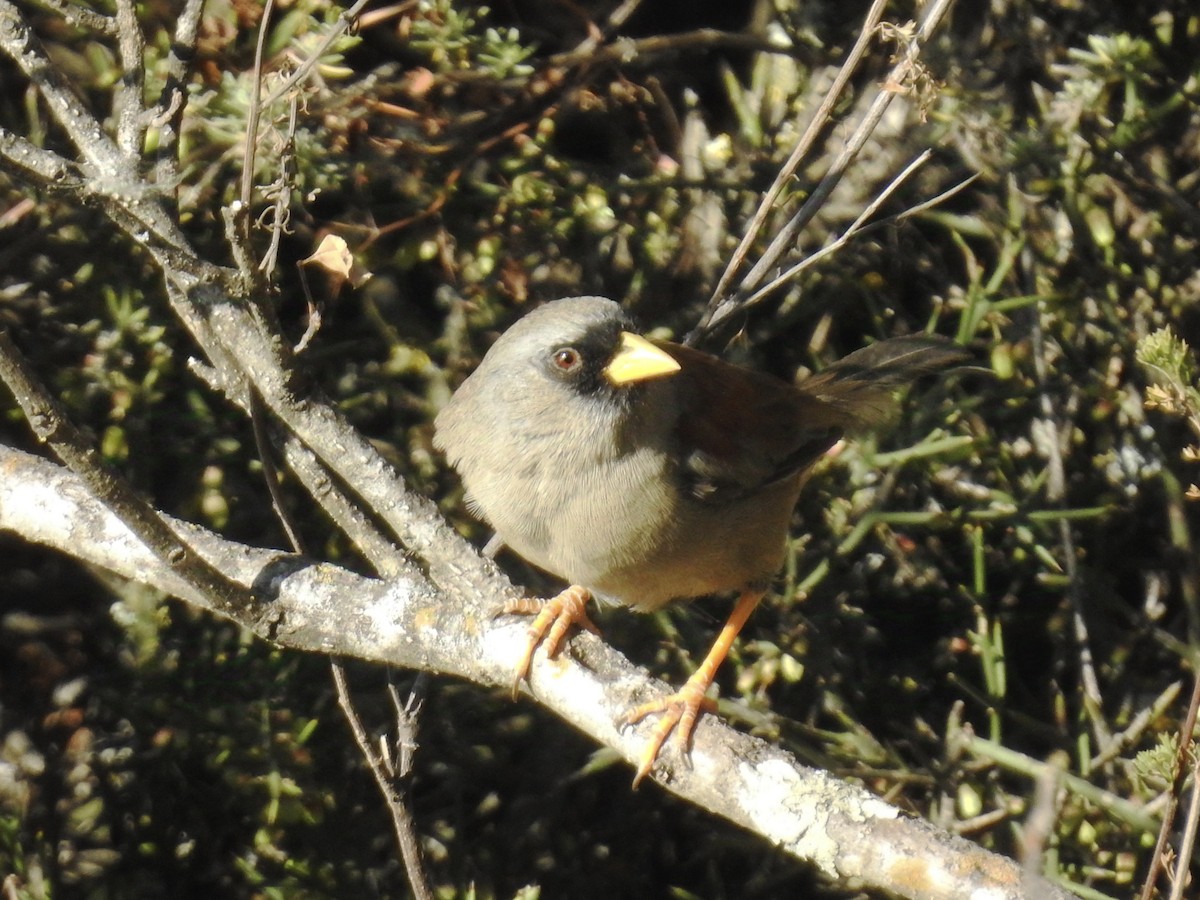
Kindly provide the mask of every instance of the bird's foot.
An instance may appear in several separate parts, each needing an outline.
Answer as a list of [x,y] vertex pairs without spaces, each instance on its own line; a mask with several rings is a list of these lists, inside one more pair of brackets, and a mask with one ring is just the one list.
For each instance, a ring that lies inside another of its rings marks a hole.
[[691,738],[701,712],[716,713],[716,701],[706,695],[713,679],[698,670],[679,691],[665,697],[642,704],[630,710],[621,717],[620,725],[635,724],[653,713],[662,713],[662,717],[654,726],[649,738],[649,743],[641,755],[633,783],[634,790],[651,770],[667,738],[673,734],[673,743],[685,761],[690,751]]
[[533,615],[534,619],[527,630],[528,642],[515,670],[512,691],[513,699],[517,697],[521,681],[528,677],[534,653],[539,645],[544,643],[547,656],[551,658],[555,657],[571,625],[575,624],[599,636],[600,631],[587,614],[586,606],[591,597],[590,592],[582,587],[572,585],[554,597],[543,600],[531,598],[518,599],[506,602],[497,614]]

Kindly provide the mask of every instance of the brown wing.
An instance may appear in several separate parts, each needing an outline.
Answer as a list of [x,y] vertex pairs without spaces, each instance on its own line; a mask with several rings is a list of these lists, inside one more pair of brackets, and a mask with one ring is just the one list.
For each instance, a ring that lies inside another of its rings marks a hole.
[[813,463],[841,437],[844,417],[833,407],[772,376],[738,367],[696,350],[662,342],[661,346],[681,363],[682,411],[678,434],[681,449],[680,470],[690,492],[699,500],[726,504],[799,471]]
[[658,344],[681,363],[684,408],[679,427],[681,473],[694,497],[711,503],[727,503],[808,468],[845,433],[882,425],[895,405],[894,391],[919,377],[962,361],[968,355],[950,341],[920,334],[879,342],[852,354],[797,386],[771,376],[736,366],[694,349],[664,342]]

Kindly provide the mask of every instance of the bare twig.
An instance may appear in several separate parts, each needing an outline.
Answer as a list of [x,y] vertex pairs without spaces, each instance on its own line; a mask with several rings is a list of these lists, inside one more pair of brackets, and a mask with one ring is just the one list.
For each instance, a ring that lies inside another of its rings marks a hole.
[[686,341],[692,344],[700,343],[728,326],[732,319],[748,307],[745,297],[757,290],[772,269],[789,253],[797,235],[826,201],[877,126],[897,93],[894,85],[905,85],[916,69],[920,48],[933,35],[954,0],[934,0],[907,45],[902,55],[885,80],[862,121],[812,192],[789,222],[777,232],[766,250],[731,296],[720,293],[715,293],[696,328],[688,335]]
[[[1184,722],[1180,730],[1173,767],[1173,778],[1154,850],[1150,858],[1150,865],[1138,900],[1152,900],[1160,873],[1166,861],[1164,854],[1173,829],[1183,787],[1188,768],[1187,763],[1188,754],[1194,745],[1192,739],[1200,712],[1200,671],[1193,673],[1193,688]],[[1196,799],[1197,785],[1193,783],[1193,806]],[[1192,861],[1190,855],[1184,860],[1188,866]]]
[[875,34],[888,0],[875,0],[869,10],[855,42],[821,103],[772,184],[760,202],[713,293],[710,306],[723,299],[733,278],[741,266],[754,242],[758,237],[785,186],[794,176],[800,164],[812,149],[817,137],[826,126],[833,109],[863,57]]
[[393,706],[397,727],[396,737],[389,767],[393,778],[403,780],[411,777],[417,744],[417,737],[420,714],[424,706],[424,700],[428,684],[428,675],[419,672],[413,681],[406,699],[402,701],[393,673],[389,671],[388,690]]
[[[804,258],[757,290],[746,297],[744,303],[747,307],[755,304],[784,284],[794,279],[805,270],[818,262],[825,257],[838,251],[853,239],[864,232],[864,226],[911,175],[931,157],[931,151],[926,150],[910,163],[869,203],[839,237],[813,254]],[[951,195],[947,191],[942,197]]]
[[754,289],[783,256],[802,229],[824,203],[876,128],[887,109],[898,94],[895,85],[906,85],[915,69],[921,47],[931,37],[954,0],[936,0],[927,10],[924,18],[905,48],[899,60],[884,81],[863,120],[844,146],[812,193],[793,217],[773,238],[767,250],[751,270],[741,287],[742,291]]
[[574,48],[572,53],[583,55],[592,54],[603,40],[615,33],[642,4],[642,0],[625,0],[610,13],[604,26],[600,29],[588,21],[588,36]]
[[288,122],[284,138],[284,146],[279,156],[279,171],[274,181],[264,193],[271,204],[259,218],[260,223],[268,228],[270,235],[270,242],[257,268],[268,280],[272,278],[277,265],[278,253],[283,234],[290,232],[291,201],[296,179],[295,132],[298,119],[299,98],[295,94],[290,98]]
[[[1077,566],[1074,536],[1070,522],[1064,518],[1058,521],[1059,541],[1062,551],[1062,565],[1068,579],[1068,596],[1070,603],[1084,709],[1099,747],[1107,746],[1112,739],[1112,733],[1104,718],[1103,698],[1093,656],[1083,602],[1083,585]],[[1040,418],[1034,421],[1033,440],[1046,456],[1048,468],[1046,495],[1051,504],[1062,505],[1065,501],[1066,491],[1063,452],[1064,435],[1070,433],[1069,423],[1062,422],[1049,387],[1050,369],[1046,356],[1045,338],[1041,322],[1042,311],[1040,303],[1031,317],[1030,328],[1037,381]]]
[[279,474],[267,433],[266,415],[261,400],[251,391],[250,417],[258,458],[261,465],[263,478],[269,493],[276,518],[284,529],[290,544],[294,552],[304,554],[308,552],[298,529],[288,511],[280,482]]
[[140,158],[147,121],[144,115],[145,89],[144,56],[145,44],[133,0],[116,0],[117,40],[122,76],[114,96],[117,127],[117,145],[131,161]]
[[1146,729],[1168,710],[1178,697],[1183,687],[1183,681],[1174,681],[1160,693],[1153,703],[1138,712],[1123,731],[1115,734],[1109,744],[1087,763],[1087,771],[1093,771],[1107,764],[1116,758],[1126,749],[1134,746],[1141,738]]
[[[978,179],[979,175],[972,175],[938,194],[899,212],[868,224],[862,224],[852,232],[848,230],[832,243],[800,261],[785,273],[747,298],[747,302],[758,302],[784,282],[795,278],[805,270],[831,253],[844,247],[850,240],[864,237],[884,228],[890,227],[942,204],[963,190]],[[895,179],[868,208],[875,211],[893,191],[893,187],[900,183]],[[896,178],[906,179],[913,165],[913,164]],[[859,216],[855,223],[865,223],[868,216]]]
[[185,104],[185,85],[196,48],[205,0],[186,0],[176,22],[175,30],[165,65],[166,79],[157,106],[147,112],[151,124],[158,128],[155,180],[162,190],[175,190],[178,175],[176,155]]
[[354,26],[358,16],[367,4],[369,0],[357,0],[354,4],[339,14],[337,21],[330,26],[322,39],[305,60],[261,102],[263,106],[268,108],[289,92],[305,78],[319,62],[322,57],[335,41]]
[[1188,810],[1176,856],[1176,865],[1173,875],[1170,900],[1182,900],[1185,889],[1192,887],[1191,869],[1194,862],[1193,852],[1196,844],[1197,830],[1200,826],[1200,753],[1196,752],[1195,741],[1188,735],[1181,735],[1181,742],[1187,742],[1191,747],[1192,762],[1191,773],[1191,786]]
[[[563,72],[617,64],[626,68],[660,63],[664,57],[720,49],[791,54],[798,52],[798,48],[788,43],[760,35],[728,32],[712,29],[697,29],[692,31],[639,38],[619,38],[590,50],[577,48],[548,56],[542,71],[560,76]],[[514,90],[528,89],[528,75],[506,79],[496,79],[494,74],[465,69],[437,74],[439,82],[466,84],[483,81],[498,88]]]
[[343,666],[335,660],[331,660],[332,675],[340,707],[350,727],[356,743],[391,811],[394,829],[413,896],[421,900],[433,900],[435,895],[426,875],[422,861],[418,834],[407,804],[407,792],[403,787],[408,771],[401,777],[398,769],[393,771],[387,760],[376,750],[355,710]]
[[1057,750],[1050,758],[1042,771],[1035,780],[1035,790],[1020,837],[1018,856],[1027,871],[1041,871],[1045,849],[1054,832],[1065,792],[1061,788],[1062,777],[1069,763],[1069,756]]
[[[254,177],[261,112],[263,105],[261,94],[263,58],[275,0],[265,0],[258,28],[251,90],[246,119],[241,178],[239,196],[240,203],[235,215],[235,239],[240,245],[239,259],[248,260],[252,257],[250,231]],[[254,277],[248,272],[242,272],[246,277]]]

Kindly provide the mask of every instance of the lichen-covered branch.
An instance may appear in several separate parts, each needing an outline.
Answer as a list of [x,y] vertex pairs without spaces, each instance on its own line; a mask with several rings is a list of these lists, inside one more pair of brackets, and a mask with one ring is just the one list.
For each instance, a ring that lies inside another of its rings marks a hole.
[[[676,795],[749,829],[834,878],[852,879],[918,900],[948,900],[982,895],[999,900],[1066,898],[1070,895],[1005,859],[921,820],[913,819],[863,789],[797,763],[790,754],[706,717],[696,732],[690,767],[670,760],[655,776]],[[349,656],[463,678],[485,687],[507,687],[524,638],[523,624],[492,620],[491,612],[511,588],[501,574],[490,574],[471,595],[449,596],[427,581],[409,576],[380,581],[282,552],[236,545],[196,526],[174,520],[171,524],[211,563],[276,606],[269,635],[251,612],[229,616],[278,644],[305,651]],[[208,600],[149,551],[69,471],[25,453],[0,446],[0,528],[211,610]],[[600,640],[587,634],[576,637],[558,660],[535,657],[528,692],[544,706],[632,763],[642,750],[643,729],[618,729],[615,719],[633,700],[665,689]]]

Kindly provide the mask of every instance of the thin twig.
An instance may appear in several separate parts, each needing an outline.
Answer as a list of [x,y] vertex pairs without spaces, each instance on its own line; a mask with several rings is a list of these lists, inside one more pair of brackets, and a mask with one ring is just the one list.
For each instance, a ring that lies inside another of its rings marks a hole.
[[[959,193],[979,178],[978,174],[970,176],[935,196],[922,201],[895,214],[860,226],[852,233],[845,233],[832,244],[822,248],[810,256],[803,259],[785,273],[747,298],[746,303],[756,303],[788,280],[794,279],[805,270],[831,253],[842,248],[852,239],[858,239],[872,234],[881,229],[894,226],[925,211],[937,207]],[[886,197],[882,195],[869,208],[876,209]],[[899,185],[895,179],[885,191],[888,196],[892,193],[892,185]],[[909,170],[905,169],[898,178],[906,178]],[[866,217],[860,216],[855,222],[863,221]]]
[[394,676],[394,670],[388,670],[388,692],[392,702],[397,728],[392,755],[388,765],[394,780],[403,783],[410,779],[413,773],[413,764],[418,746],[417,738],[420,714],[423,708],[429,681],[428,673],[418,672],[411,685],[407,698],[402,701]]
[[583,65],[594,66],[600,64],[618,63],[624,66],[651,63],[668,54],[719,49],[754,51],[786,54],[794,49],[789,45],[769,38],[751,34],[730,33],[711,29],[698,29],[694,31],[635,39],[618,39],[589,53],[573,50],[550,56],[546,61],[547,67],[568,69]]
[[[1068,599],[1070,603],[1084,709],[1099,747],[1108,746],[1113,734],[1104,719],[1104,701],[1092,651],[1088,625],[1083,607],[1083,583],[1077,566],[1074,536],[1069,520],[1063,518],[1058,521],[1059,542],[1062,549],[1062,565],[1068,580]],[[1041,304],[1032,316],[1030,328],[1037,386],[1040,417],[1033,423],[1035,443],[1042,444],[1047,461],[1046,497],[1054,505],[1063,505],[1066,493],[1062,435],[1069,432],[1068,424],[1062,422],[1049,388],[1050,368],[1046,356],[1045,336],[1041,324]],[[1037,431],[1043,437],[1039,442]]]
[[258,265],[258,270],[268,279],[272,279],[277,263],[279,250],[283,234],[290,232],[290,208],[297,171],[295,156],[295,134],[298,117],[299,98],[294,93],[290,99],[288,122],[284,138],[284,145],[279,157],[279,174],[266,191],[266,195],[272,202],[260,217],[260,225],[266,226],[269,221],[270,243]]
[[1194,861],[1193,855],[1200,819],[1200,753],[1196,752],[1195,743],[1189,735],[1181,735],[1181,741],[1186,743],[1191,747],[1192,753],[1191,787],[1188,811],[1176,856],[1176,860],[1170,900],[1182,900],[1184,890],[1191,886],[1191,868]]
[[864,226],[910,176],[932,156],[932,151],[926,150],[901,171],[863,210],[839,237],[815,253],[804,258],[746,298],[744,302],[746,306],[754,305],[770,293],[795,278],[805,270],[827,256],[836,252],[864,232]]
[[722,299],[773,209],[786,184],[792,179],[800,164],[810,151],[817,137],[825,127],[834,108],[862,59],[875,33],[888,0],[875,0],[868,12],[858,36],[825,96],[773,183],[761,200],[738,246],[735,250],[710,299],[710,307]]
[[748,308],[744,297],[755,291],[792,246],[796,236],[823,205],[874,131],[896,94],[895,85],[904,85],[915,70],[921,47],[932,36],[954,0],[934,0],[917,30],[909,40],[902,55],[885,80],[862,121],[812,192],[789,222],[778,231],[765,251],[732,295],[714,294],[699,323],[684,341],[690,344],[700,343],[728,325],[734,316]]
[[1138,743],[1146,729],[1162,716],[1174,703],[1182,689],[1183,681],[1174,681],[1152,703],[1138,712],[1123,731],[1115,734],[1109,744],[1087,763],[1087,771],[1094,771],[1108,764],[1118,757],[1122,752]]
[[901,57],[885,79],[863,120],[845,144],[813,192],[793,217],[773,238],[767,250],[751,270],[740,289],[744,291],[754,289],[794,242],[796,236],[822,206],[864,146],[898,93],[892,85],[905,85],[914,71],[921,47],[930,37],[954,0],[935,0],[918,29],[909,41]]
[[1018,845],[1018,857],[1027,871],[1038,872],[1042,870],[1043,855],[1055,828],[1066,791],[1061,790],[1061,781],[1069,763],[1069,756],[1057,750],[1050,758],[1044,770],[1036,777],[1033,798],[1024,821]]
[[297,527],[287,509],[280,482],[278,468],[275,463],[271,445],[267,433],[266,412],[260,397],[251,390],[250,418],[258,458],[262,467],[262,476],[268,490],[276,517],[284,529],[293,551],[299,554],[307,555],[308,551]]
[[[252,85],[246,119],[241,181],[239,193],[240,204],[235,215],[235,232],[237,241],[242,244],[241,259],[248,259],[252,256],[250,236],[251,209],[259,127],[263,103],[261,95],[262,85],[262,63],[275,0],[266,0],[260,21],[256,44],[253,72],[251,80]],[[252,277],[249,272],[242,272],[245,277]]]
[[609,16],[603,28],[597,28],[588,21],[589,33],[586,38],[571,51],[577,54],[593,54],[601,41],[609,37],[625,23],[641,4],[644,0],[624,0]]
[[323,38],[305,60],[279,85],[262,101],[262,106],[268,108],[296,86],[314,69],[324,54],[340,36],[352,28],[358,16],[370,0],[358,0],[353,5],[341,13],[336,21],[326,32]]
[[[618,38],[589,52],[576,48],[546,57],[542,73],[553,73],[560,78],[563,71],[581,69],[593,70],[603,65],[619,65],[624,68],[647,66],[661,62],[663,57],[690,52],[700,52],[721,49],[794,55],[799,51],[794,45],[768,37],[752,34],[726,32],[714,29],[697,29],[692,31],[639,38]],[[527,88],[530,80],[528,75],[499,79],[489,72],[465,69],[437,74],[438,83],[465,84],[484,82],[499,89],[518,90]]]
[[117,0],[116,5],[117,40],[122,76],[114,92],[114,108],[116,115],[117,145],[132,161],[140,158],[146,126],[145,111],[145,81],[144,40],[133,0]]
[[[1187,769],[1187,754],[1192,745],[1192,738],[1200,709],[1200,670],[1193,673],[1193,690],[1183,725],[1179,732],[1179,738],[1174,761],[1172,782],[1154,850],[1150,858],[1150,865],[1138,900],[1152,900],[1159,874],[1165,863],[1164,855],[1169,838],[1172,832]],[[1197,788],[1193,785],[1193,798]],[[1190,856],[1186,862],[1191,863]]]
[[175,30],[165,62],[165,82],[157,106],[148,112],[152,125],[158,128],[155,180],[161,189],[174,191],[178,181],[176,153],[182,126],[183,113],[186,105],[185,83],[189,74],[199,38],[199,27],[206,0],[186,0],[176,22]]
[[375,749],[353,705],[343,666],[334,658],[331,662],[332,675],[339,704],[350,727],[361,754],[367,761],[381,793],[387,798],[398,843],[401,849],[410,886],[417,900],[433,900],[435,895],[425,875],[421,859],[419,841],[413,821],[408,813],[405,795],[396,780],[389,777],[383,758]]
[[94,10],[63,0],[35,0],[38,4],[59,14],[68,25],[75,25],[102,35],[116,35],[118,28],[117,22],[113,17],[107,16]]

